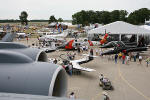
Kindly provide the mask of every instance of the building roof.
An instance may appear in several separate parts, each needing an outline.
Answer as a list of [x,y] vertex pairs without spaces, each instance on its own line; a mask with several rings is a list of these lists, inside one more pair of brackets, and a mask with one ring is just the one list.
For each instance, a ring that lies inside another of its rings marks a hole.
[[99,34],[105,34],[105,29],[106,31],[106,32],[110,32],[110,34],[150,34],[150,30],[145,29],[140,27],[140,26],[133,25],[122,21],[118,21],[105,25],[104,26],[93,29],[88,32],[90,34],[94,34],[92,33]]

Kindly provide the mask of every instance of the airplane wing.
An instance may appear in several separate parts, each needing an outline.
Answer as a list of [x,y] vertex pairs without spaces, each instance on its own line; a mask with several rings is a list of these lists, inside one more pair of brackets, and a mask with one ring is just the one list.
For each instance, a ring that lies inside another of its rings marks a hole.
[[[81,59],[76,60],[72,60],[69,62],[74,63],[76,63],[81,64],[86,63],[90,61],[91,61],[89,57],[90,55],[86,54],[83,54],[85,57]],[[97,57],[99,56],[90,56],[92,57]]]
[[79,63],[88,61],[88,58],[84,57],[86,58],[84,58],[77,60],[73,60],[69,62],[73,63]]
[[3,100],[71,100],[69,98],[61,97],[56,97],[48,96],[34,95],[22,94],[8,93],[0,93],[0,99]]
[[[88,57],[92,55],[87,54],[82,54],[83,56],[87,56]],[[99,56],[91,56],[95,58]]]
[[56,49],[48,47],[44,48],[41,48],[41,50],[46,52],[47,53],[55,51]]
[[73,68],[73,69],[82,70],[80,71],[85,71],[89,72],[96,71],[96,70],[88,68],[81,67],[78,63],[74,62],[72,62]]

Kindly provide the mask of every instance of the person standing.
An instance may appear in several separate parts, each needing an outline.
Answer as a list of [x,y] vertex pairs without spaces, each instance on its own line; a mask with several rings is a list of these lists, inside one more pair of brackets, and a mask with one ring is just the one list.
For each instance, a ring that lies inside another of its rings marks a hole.
[[99,78],[101,82],[104,78],[104,75],[102,73],[99,77]]
[[93,49],[90,50],[90,55],[93,56]]
[[85,46],[86,50],[87,52],[88,50],[88,45]]
[[150,60],[150,58],[147,57],[146,62],[147,67],[148,67]]
[[27,43],[28,45],[28,40],[29,40],[28,36],[26,36]]
[[142,62],[142,57],[143,56],[139,55],[139,59],[140,65]]
[[119,59],[121,59],[122,55],[121,51],[118,55]]
[[125,64],[125,56],[126,58],[125,53],[122,57],[122,64]]
[[77,49],[79,55],[80,53],[80,47],[78,45]]
[[129,64],[129,55],[127,55],[126,58],[126,64]]
[[118,54],[116,54],[115,57],[115,62],[117,65]]
[[110,100],[108,94],[105,92],[101,93],[103,94],[103,100]]
[[57,59],[55,57],[54,64],[57,64]]
[[73,66],[71,62],[69,65],[69,72],[70,76],[72,76],[73,70]]
[[73,92],[71,92],[69,96],[70,99],[75,99],[76,97],[75,98],[75,93]]
[[134,59],[134,62],[136,62],[136,54],[133,55]]
[[98,49],[96,47],[96,56],[98,56]]

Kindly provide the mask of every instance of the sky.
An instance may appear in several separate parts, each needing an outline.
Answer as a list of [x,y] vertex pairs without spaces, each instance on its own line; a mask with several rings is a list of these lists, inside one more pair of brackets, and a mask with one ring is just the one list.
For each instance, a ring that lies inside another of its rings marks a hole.
[[55,15],[56,18],[62,18],[65,20],[70,20],[72,19],[72,15],[77,12],[83,10],[89,10],[100,11],[105,10],[109,11],[116,10],[126,10],[129,12],[142,8],[149,8],[150,10],[150,0],[1,0],[0,13],[0,19],[19,19],[19,16],[22,11],[26,11],[27,12],[29,16],[28,17],[29,20],[34,19],[44,19],[48,20],[51,15]]

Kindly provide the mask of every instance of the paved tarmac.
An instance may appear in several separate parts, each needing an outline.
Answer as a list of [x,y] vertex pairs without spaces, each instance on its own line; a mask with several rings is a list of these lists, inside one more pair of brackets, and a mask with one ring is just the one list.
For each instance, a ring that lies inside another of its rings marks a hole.
[[100,58],[97,58],[93,61],[89,63],[82,65],[87,67],[96,69],[98,71],[89,73],[87,72],[83,72],[80,76],[76,75],[71,77],[69,77],[69,92],[74,91],[75,91],[77,97],[86,100],[102,100],[102,93],[103,91],[101,87],[99,87],[98,82],[99,84],[99,80],[98,76],[102,73],[108,78],[112,81],[112,85],[114,86],[114,90],[112,91],[107,91],[109,95],[111,100],[150,100],[150,93],[149,91],[150,87],[149,83],[150,81],[149,76],[150,78],[150,68],[147,68],[144,61],[142,65],[141,65],[137,62],[130,62],[130,64],[128,65],[122,65],[120,61],[118,64],[113,63],[115,62],[113,61],[108,61],[108,59],[98,57]]

